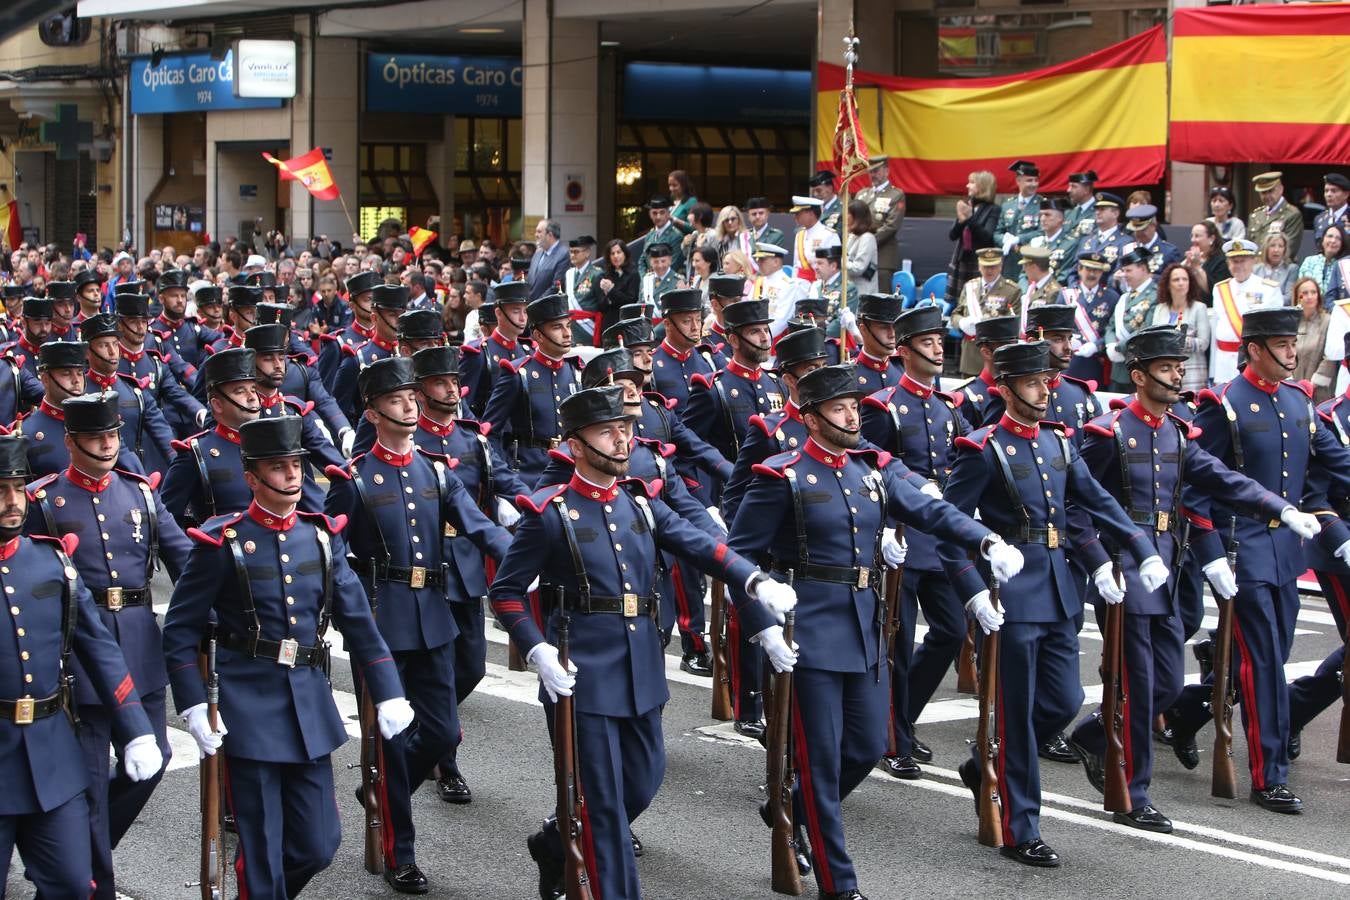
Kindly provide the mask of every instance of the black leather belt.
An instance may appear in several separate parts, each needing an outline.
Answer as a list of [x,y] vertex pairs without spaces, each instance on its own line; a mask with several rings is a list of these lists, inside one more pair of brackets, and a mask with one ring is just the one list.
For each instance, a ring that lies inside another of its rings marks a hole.
[[1050,549],[1056,549],[1062,546],[1064,534],[1057,526],[1049,525],[1043,528],[1022,527],[1019,543],[1026,544],[1041,544]]
[[105,590],[93,590],[92,594],[96,605],[111,611],[118,611],[124,608],[149,605],[152,601],[151,592],[148,588],[130,589],[119,587],[111,587]]
[[1167,511],[1150,512],[1131,509],[1128,514],[1133,523],[1151,527],[1154,532],[1159,534],[1171,531],[1173,527],[1177,524],[1175,515]]
[[521,446],[545,450],[557,449],[561,444],[563,439],[560,437],[554,437],[550,438],[520,438],[516,439],[516,443]]
[[441,587],[444,583],[440,568],[408,567],[371,562],[358,570],[378,581],[391,581],[409,585],[415,589],[427,587]]
[[218,645],[234,651],[249,654],[252,658],[270,661],[289,667],[301,666],[316,667],[326,667],[330,650],[327,645],[312,647],[300,645],[293,639],[278,641],[259,639],[254,642],[248,638],[233,634],[224,634],[217,638]]
[[25,698],[14,700],[0,700],[0,720],[19,725],[27,725],[55,714],[62,709],[61,695],[59,692],[48,697],[39,699]]
[[629,618],[633,618],[650,615],[656,604],[655,599],[649,596],[639,596],[635,594],[627,594],[617,597],[591,595],[588,603],[579,595],[568,594],[563,598],[563,605],[566,611],[599,614],[616,614]]
[[783,560],[774,559],[771,563],[772,569],[783,572],[792,571],[795,578],[821,582],[844,584],[859,590],[879,587],[881,583],[881,570],[869,567],[842,567],[821,565],[806,563],[791,564]]

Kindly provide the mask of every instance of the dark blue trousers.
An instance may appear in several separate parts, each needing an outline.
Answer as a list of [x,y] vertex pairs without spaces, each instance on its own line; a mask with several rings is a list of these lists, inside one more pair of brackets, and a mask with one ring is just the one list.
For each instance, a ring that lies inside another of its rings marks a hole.
[[222,770],[229,807],[236,820],[239,842],[234,864],[241,897],[250,900],[285,900],[296,897],[314,876],[329,866],[340,844],[340,826],[330,756],[302,763],[274,763],[227,756]]
[[685,655],[708,650],[704,635],[706,624],[704,605],[705,583],[703,574],[686,563],[675,561],[671,571],[671,585],[675,611],[675,623],[680,630],[682,650]]
[[[1341,674],[1343,669],[1345,648],[1342,643],[1319,666],[1314,674],[1298,678],[1289,686],[1290,704],[1290,734],[1298,733],[1323,711],[1342,698]],[[1350,575],[1343,567],[1336,572],[1317,572],[1317,577],[1340,634],[1346,634],[1346,624],[1350,617]]]
[[[903,575],[898,616],[900,628],[895,641],[895,660],[892,672],[892,700],[891,723],[894,731],[897,756],[904,757],[912,754],[914,746],[914,723],[939,686],[959,654],[966,632],[965,610],[943,572],[918,571],[906,568]],[[929,630],[919,648],[914,646],[918,611],[921,607]]]
[[736,721],[758,721],[763,719],[763,687],[764,669],[767,659],[760,645],[749,641],[755,635],[743,633],[735,607],[728,595],[726,604],[728,664],[730,671],[734,717]]
[[1200,565],[1193,552],[1188,551],[1180,569],[1174,573],[1174,577],[1180,579],[1177,588],[1177,602],[1183,629],[1183,638],[1188,640],[1198,632],[1202,624],[1205,610],[1203,598],[1204,580]]
[[[468,602],[451,602],[450,607],[459,632],[454,642],[454,667],[456,707],[460,706],[486,674],[486,650],[485,617],[481,597]],[[451,749],[442,759],[439,766],[443,775],[458,774],[457,755],[461,734]]]
[[[89,797],[89,827],[93,876],[96,886],[92,896],[98,900],[112,900],[115,894],[112,852],[143,809],[163,775],[164,767],[152,778],[139,782],[132,781],[126,774],[118,751],[118,764],[115,772],[110,771],[109,751],[112,741],[112,720],[103,706],[81,705],[79,709],[80,720],[79,738],[90,780]],[[171,755],[166,728],[166,692],[161,689],[142,696],[142,704],[151,723],[166,766]]]
[[91,870],[90,844],[87,838],[89,830],[89,811],[86,793],[82,792],[53,810],[25,815],[0,816],[0,894],[7,879],[13,850],[17,845],[27,876],[35,884],[37,896],[51,900],[85,900],[90,896]]

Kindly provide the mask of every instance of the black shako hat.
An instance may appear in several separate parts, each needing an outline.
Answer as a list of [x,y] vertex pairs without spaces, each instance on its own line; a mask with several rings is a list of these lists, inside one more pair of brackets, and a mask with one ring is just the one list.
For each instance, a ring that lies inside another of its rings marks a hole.
[[25,440],[20,434],[0,435],[0,478],[29,478],[30,473],[25,445]]
[[746,279],[739,275],[718,274],[712,276],[708,279],[709,295],[738,301],[743,297]]
[[825,298],[803,298],[796,301],[793,315],[794,319],[806,321],[810,324],[819,325],[827,320],[829,315],[828,302]]
[[769,308],[767,300],[739,300],[724,307],[723,316],[725,327],[729,332],[751,324],[766,324],[770,322]]
[[1018,342],[1000,347],[995,351],[993,359],[993,372],[996,380],[1039,374],[1051,371],[1048,344],[1042,340],[1033,342]]
[[894,323],[901,313],[902,301],[900,297],[895,295],[873,294],[865,294],[858,300],[857,316],[858,320],[865,320]]
[[1128,366],[1135,367],[1160,359],[1186,360],[1189,355],[1185,349],[1185,330],[1171,325],[1162,325],[1142,329],[1129,337],[1124,344],[1123,351]]
[[[529,303],[526,308],[528,328],[532,330],[548,322],[569,318],[569,302],[567,296],[563,294],[550,294],[541,297]],[[499,296],[498,303],[503,302]]]
[[53,315],[53,301],[46,297],[28,296],[23,299],[22,315],[24,318],[41,319],[51,319]]
[[[201,368],[203,378],[208,389],[225,383],[243,381],[253,381],[256,377],[255,363],[256,359],[256,351],[250,347],[226,348],[213,354],[204,361]],[[255,328],[269,328],[273,326],[255,326]]]
[[507,282],[496,285],[491,291],[491,297],[497,304],[516,303],[529,303],[529,284],[523,280],[516,282]]
[[412,357],[415,378],[420,379],[434,376],[459,375],[460,354],[458,348],[450,346],[436,346],[422,349],[414,353]]
[[388,309],[405,309],[409,301],[409,292],[407,287],[400,285],[379,284],[372,289],[372,302],[374,307]]
[[187,271],[177,268],[165,270],[156,281],[157,290],[162,293],[165,289],[180,288],[186,289],[191,278]]
[[702,310],[703,302],[702,292],[698,289],[679,289],[668,291],[661,296],[659,302],[663,315]]
[[619,320],[625,320],[643,318],[650,321],[654,316],[656,308],[654,303],[640,302],[621,305],[619,313]]
[[372,363],[361,371],[358,377],[358,386],[361,397],[367,403],[380,396],[400,390],[418,387],[412,360],[406,357],[389,357]]
[[398,318],[397,325],[398,339],[403,340],[440,340],[443,336],[443,326],[440,314],[434,309],[405,310]]
[[371,291],[378,285],[384,282],[381,275],[373,271],[357,272],[357,274],[346,280],[346,287],[349,297],[353,298],[359,294]]
[[289,330],[292,326],[294,310],[286,304],[274,303],[258,303],[256,323],[260,325],[269,324],[280,324]]
[[151,299],[148,295],[138,294],[120,294],[115,297],[115,308],[117,317],[138,318],[148,318],[150,314],[150,305]]
[[193,294],[193,298],[198,308],[209,305],[221,304],[223,295],[221,287],[214,285],[204,285],[196,289]]
[[1000,316],[980,320],[976,325],[976,343],[1003,343],[1017,341],[1019,337],[1020,325],[1020,320],[1018,316]]
[[274,289],[277,285],[275,273],[267,271],[250,273],[246,278],[246,285],[269,289]]
[[591,388],[613,384],[613,379],[624,377],[637,381],[640,387],[646,374],[637,368],[631,351],[624,347],[617,347],[605,351],[595,356],[584,368],[581,375],[582,388]]
[[143,294],[148,286],[146,281],[140,280],[133,280],[120,283],[114,287],[114,296],[124,294]]
[[807,327],[784,335],[777,343],[775,348],[777,368],[781,371],[802,363],[826,358],[824,331],[816,327]]
[[289,348],[289,334],[286,327],[278,323],[256,325],[247,329],[244,334],[244,347],[259,353],[285,353]]
[[898,344],[920,335],[944,332],[945,328],[941,308],[935,305],[915,306],[901,313],[895,321],[895,338]]
[[851,364],[824,366],[802,376],[797,384],[798,406],[803,411],[808,411],[817,404],[843,397],[861,397],[866,395],[867,391],[859,387],[855,365]]
[[65,301],[74,300],[76,296],[76,287],[74,282],[66,281],[53,281],[46,284],[46,296],[53,301]]
[[604,386],[585,389],[569,396],[562,401],[559,407],[560,421],[563,435],[569,437],[585,427],[604,422],[625,420],[630,421],[637,418],[636,414],[628,412],[624,403],[624,389],[620,386]]
[[50,341],[40,346],[38,353],[38,370],[73,368],[85,369],[88,364],[87,358],[88,344],[82,341]]
[[1027,310],[1025,331],[1027,335],[1039,335],[1043,332],[1076,331],[1075,318],[1076,307],[1063,304],[1053,304],[1033,307]]
[[1299,307],[1279,307],[1249,311],[1242,316],[1242,331],[1241,338],[1244,345],[1249,342],[1256,339],[1297,335],[1302,312]]
[[244,285],[230,285],[226,298],[228,303],[232,307],[256,307],[262,300],[262,292],[260,288]]
[[67,398],[62,403],[65,429],[68,434],[103,433],[120,429],[122,423],[118,408],[118,399],[116,393],[107,392]]
[[643,318],[633,318],[620,321],[604,330],[602,337],[603,347],[627,347],[645,345],[653,345],[655,342],[652,325],[649,319]]
[[100,337],[111,336],[117,336],[117,321],[115,316],[110,313],[100,313],[83,320],[79,323],[80,336],[83,341],[88,342]]
[[304,455],[308,452],[301,445],[304,418],[294,415],[284,415],[275,417],[260,418],[243,423],[239,428],[241,455],[245,461]]

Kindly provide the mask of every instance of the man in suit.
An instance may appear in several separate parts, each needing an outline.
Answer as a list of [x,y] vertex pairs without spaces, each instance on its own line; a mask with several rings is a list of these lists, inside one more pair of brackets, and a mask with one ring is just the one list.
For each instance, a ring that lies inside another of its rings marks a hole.
[[530,259],[530,266],[528,274],[529,298],[533,300],[556,291],[555,285],[560,284],[569,265],[568,255],[561,241],[561,228],[555,220],[543,219],[536,225],[535,234],[537,249]]

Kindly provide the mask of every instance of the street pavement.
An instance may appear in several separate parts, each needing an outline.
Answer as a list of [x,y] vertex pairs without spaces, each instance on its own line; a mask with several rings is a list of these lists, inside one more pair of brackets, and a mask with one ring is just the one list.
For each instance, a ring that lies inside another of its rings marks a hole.
[[[871,900],[999,894],[1054,896],[1257,896],[1344,897],[1350,894],[1350,856],[1344,838],[1350,768],[1335,763],[1339,703],[1305,730],[1303,757],[1293,765],[1291,785],[1306,802],[1303,816],[1280,816],[1251,805],[1242,727],[1234,726],[1240,799],[1225,802],[1209,798],[1212,728],[1200,733],[1201,767],[1186,773],[1166,747],[1160,746],[1152,799],[1176,824],[1175,835],[1151,835],[1114,824],[1078,766],[1042,762],[1042,835],[1065,859],[1061,870],[1026,869],[977,844],[972,799],[954,772],[975,732],[976,703],[956,692],[952,673],[920,722],[919,735],[936,753],[922,780],[902,783],[878,770],[845,803],[846,833],[863,890]],[[466,739],[459,760],[475,794],[472,805],[451,807],[425,786],[414,799],[419,863],[431,880],[431,897],[524,900],[536,896],[536,870],[525,850],[525,837],[538,827],[554,800],[552,768],[534,674],[509,672],[504,634],[489,625],[489,676],[460,711]],[[757,815],[766,758],[760,747],[710,719],[710,681],[680,673],[676,654],[666,657],[672,696],[664,717],[668,763],[662,791],[634,828],[647,849],[638,866],[648,900],[716,900],[774,896],[769,885],[769,834]],[[174,761],[147,808],[116,852],[120,893],[148,900],[181,900],[195,896],[198,830],[196,754],[190,739],[173,720]],[[395,892],[362,868],[361,811],[355,801],[357,742],[353,739],[333,756],[344,839],[333,865],[310,884],[307,896],[339,898],[393,897]],[[1305,598],[1288,677],[1310,673],[1339,640],[1326,606],[1319,597]],[[1081,637],[1081,673],[1090,711],[1100,695],[1100,635],[1089,617]],[[334,663],[334,694],[354,736],[357,703],[344,653]],[[7,886],[11,897],[32,897],[16,856]],[[233,877],[227,873],[227,896],[235,896]],[[1198,668],[1188,653],[1191,677]]]

